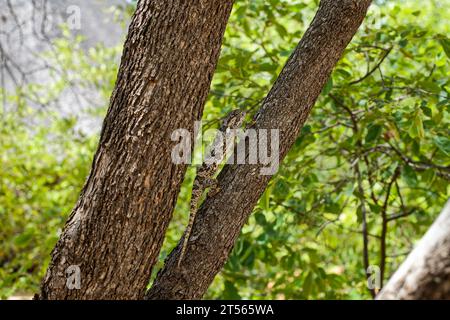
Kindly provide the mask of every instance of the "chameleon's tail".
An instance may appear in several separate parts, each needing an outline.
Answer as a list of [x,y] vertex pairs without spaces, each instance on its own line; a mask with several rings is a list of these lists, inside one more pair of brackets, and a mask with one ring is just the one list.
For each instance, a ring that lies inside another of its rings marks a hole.
[[180,267],[182,261],[184,257],[187,247],[188,242],[191,234],[197,211],[198,204],[201,194],[199,195],[193,195],[191,200],[190,207],[190,214],[189,221],[184,234],[183,243],[180,256],[178,260],[177,266]]

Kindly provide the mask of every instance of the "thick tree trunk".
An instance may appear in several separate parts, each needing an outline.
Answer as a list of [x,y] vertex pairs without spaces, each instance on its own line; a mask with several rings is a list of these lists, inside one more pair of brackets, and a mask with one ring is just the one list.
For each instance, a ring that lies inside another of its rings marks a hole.
[[409,255],[405,261],[391,278],[387,284],[378,295],[376,299],[450,299],[450,200],[439,216],[415,248]]
[[[282,160],[296,139],[312,108],[332,70],[363,20],[371,0],[322,0],[315,18],[290,58],[273,87],[264,101],[253,128],[280,129],[280,160]],[[219,184],[222,191],[214,197],[206,199],[197,215],[191,236],[181,268],[177,268],[177,259],[180,253],[180,243],[172,252],[167,259],[164,267],[159,273],[152,287],[145,297],[149,299],[194,299],[201,298],[216,275],[222,268],[243,226],[270,180],[269,176],[259,175],[259,165],[227,165],[219,176]]]
[[[77,203],[52,254],[52,259],[42,284],[39,299],[138,299],[143,297],[153,266],[156,262],[187,166],[173,164],[171,160],[171,133],[178,128],[192,129],[194,121],[200,119],[219,54],[223,35],[232,6],[232,0],[185,1],[181,0],[141,0],[133,17],[125,45],[117,81],[103,126],[99,146],[93,161],[91,172]],[[80,277],[77,283],[78,270]]]

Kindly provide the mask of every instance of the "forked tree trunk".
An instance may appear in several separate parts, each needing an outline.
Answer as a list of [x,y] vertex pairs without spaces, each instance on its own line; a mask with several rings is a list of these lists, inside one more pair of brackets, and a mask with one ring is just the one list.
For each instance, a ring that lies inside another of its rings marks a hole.
[[[313,106],[334,67],[365,17],[371,0],[322,0],[315,18],[295,50],[263,103],[253,128],[280,129],[280,160],[282,160],[295,141]],[[152,287],[145,297],[149,299],[194,299],[202,297],[218,272],[222,269],[241,230],[271,178],[259,174],[260,165],[227,165],[219,176],[219,184],[222,191],[214,197],[206,199],[197,215],[191,236],[181,268],[177,268],[177,262],[180,252],[180,243],[172,252],[167,259],[164,267],[159,273]]]
[[409,255],[405,261],[394,274],[376,298],[381,300],[394,299],[450,299],[450,200],[439,216],[415,248]]
[[143,297],[153,266],[156,262],[187,166],[171,163],[171,133],[177,128],[192,130],[194,121],[200,119],[218,58],[224,31],[232,6],[232,0],[141,0],[133,17],[125,44],[117,81],[103,126],[99,146],[93,161],[91,172],[74,209],[52,254],[52,259],[42,284],[39,299],[138,299]]

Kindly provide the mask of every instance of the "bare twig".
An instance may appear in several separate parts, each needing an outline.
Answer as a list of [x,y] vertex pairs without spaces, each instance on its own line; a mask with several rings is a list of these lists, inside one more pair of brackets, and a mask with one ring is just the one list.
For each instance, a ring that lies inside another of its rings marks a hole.
[[362,77],[347,84],[349,85],[353,85],[363,81],[371,75],[379,68],[391,51],[392,49],[392,47],[391,47],[387,49],[383,49],[384,51],[384,52],[381,58],[377,64],[368,72]]

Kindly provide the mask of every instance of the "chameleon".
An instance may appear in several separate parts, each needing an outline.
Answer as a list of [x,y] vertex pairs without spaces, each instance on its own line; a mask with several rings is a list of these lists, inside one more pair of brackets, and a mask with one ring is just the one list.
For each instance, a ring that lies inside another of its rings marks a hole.
[[[184,257],[198,209],[198,205],[204,192],[209,188],[208,196],[215,196],[220,190],[218,186],[217,181],[214,177],[217,172],[220,165],[227,157],[235,145],[228,146],[225,142],[231,133],[231,130],[237,129],[241,127],[245,118],[246,112],[237,109],[228,113],[222,122],[218,132],[211,146],[210,146],[212,161],[204,161],[197,169],[197,170],[192,189],[190,205],[190,215],[188,224],[185,231],[182,247],[177,266],[180,267],[182,261]],[[225,143],[225,150],[220,154],[216,155],[214,151],[223,146]]]

